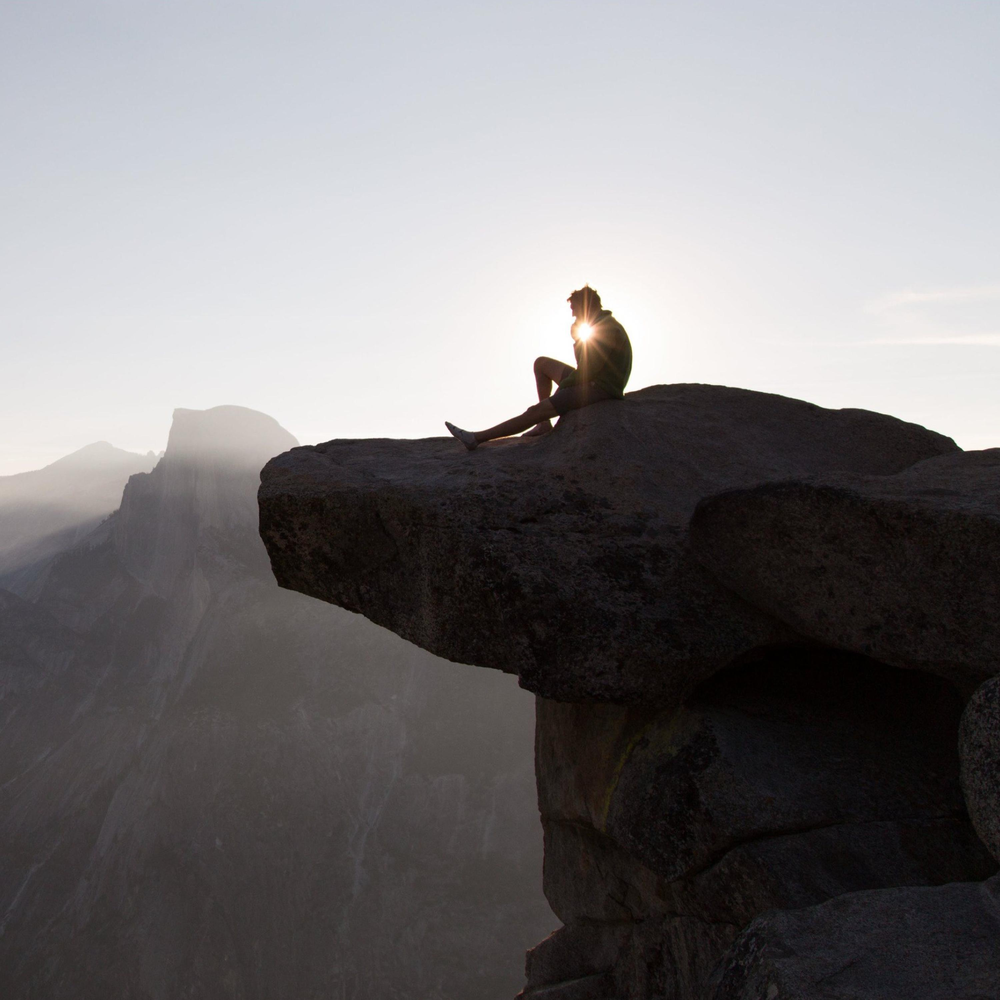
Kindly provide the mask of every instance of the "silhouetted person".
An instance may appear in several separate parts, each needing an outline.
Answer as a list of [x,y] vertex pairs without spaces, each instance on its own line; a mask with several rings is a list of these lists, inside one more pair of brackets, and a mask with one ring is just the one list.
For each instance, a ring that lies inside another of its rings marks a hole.
[[[464,430],[447,421],[446,428],[471,451],[483,442],[528,431],[528,436],[544,434],[552,430],[551,418],[603,400],[621,399],[631,371],[632,359],[631,345],[625,330],[613,317],[610,311],[602,309],[599,294],[587,285],[571,294],[568,299],[574,319],[571,329],[577,369],[549,357],[538,357],[533,365],[539,402],[517,416],[485,430],[476,432]],[[553,382],[559,387],[552,393]]]

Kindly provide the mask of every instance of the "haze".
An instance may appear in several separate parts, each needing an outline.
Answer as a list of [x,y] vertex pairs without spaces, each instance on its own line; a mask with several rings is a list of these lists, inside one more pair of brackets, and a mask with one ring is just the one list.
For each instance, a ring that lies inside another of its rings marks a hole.
[[953,435],[964,448],[1000,445],[1000,200],[995,179],[1000,175],[1000,7],[990,2],[434,3],[44,2],[4,4],[0,13],[2,103],[0,475],[40,467],[95,440],[140,453],[164,448],[173,408],[235,403],[270,413],[303,442],[353,436],[442,434],[444,418],[477,427],[510,415],[532,400],[531,360],[542,353],[570,359],[567,292],[588,280],[628,329],[636,352],[630,389],[657,382],[717,382],[888,412]]

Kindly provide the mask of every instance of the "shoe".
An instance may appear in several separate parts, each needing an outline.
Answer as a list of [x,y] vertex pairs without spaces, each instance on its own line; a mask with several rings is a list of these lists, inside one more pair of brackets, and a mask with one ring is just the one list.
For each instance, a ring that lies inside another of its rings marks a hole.
[[445,425],[449,432],[456,438],[470,451],[475,450],[479,444],[473,432],[464,430],[445,420]]

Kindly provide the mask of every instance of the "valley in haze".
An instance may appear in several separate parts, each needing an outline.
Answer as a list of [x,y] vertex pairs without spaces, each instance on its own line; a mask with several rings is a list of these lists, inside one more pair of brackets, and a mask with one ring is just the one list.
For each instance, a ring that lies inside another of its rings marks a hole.
[[558,925],[541,894],[541,844],[533,768],[534,700],[508,675],[453,666],[350,613],[277,587],[257,532],[256,491],[260,466],[297,442],[269,417],[237,406],[177,411],[165,454],[158,460],[97,444],[35,473],[0,479],[0,865],[0,995],[6,998],[254,998],[507,998],[520,988],[523,951]]

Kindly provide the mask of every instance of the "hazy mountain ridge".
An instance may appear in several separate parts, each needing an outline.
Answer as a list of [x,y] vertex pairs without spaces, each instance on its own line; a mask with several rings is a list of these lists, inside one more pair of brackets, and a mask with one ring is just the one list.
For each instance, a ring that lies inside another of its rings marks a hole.
[[356,617],[275,587],[256,529],[257,470],[267,457],[296,443],[275,422],[255,412],[228,407],[203,412],[178,410],[166,454],[153,471],[131,477],[117,513],[47,567],[33,603],[0,594],[0,834],[8,862],[0,878],[0,994],[13,997],[504,997],[517,990],[518,951],[554,924],[539,890],[540,851],[532,765],[533,704],[508,678],[484,673],[478,686],[456,669]]
[[125,483],[132,474],[150,471],[158,460],[152,452],[142,455],[117,449],[105,441],[87,446],[41,469],[0,477],[0,577],[7,586],[19,591],[30,588],[30,581],[16,572],[38,563],[80,542],[118,506]]

